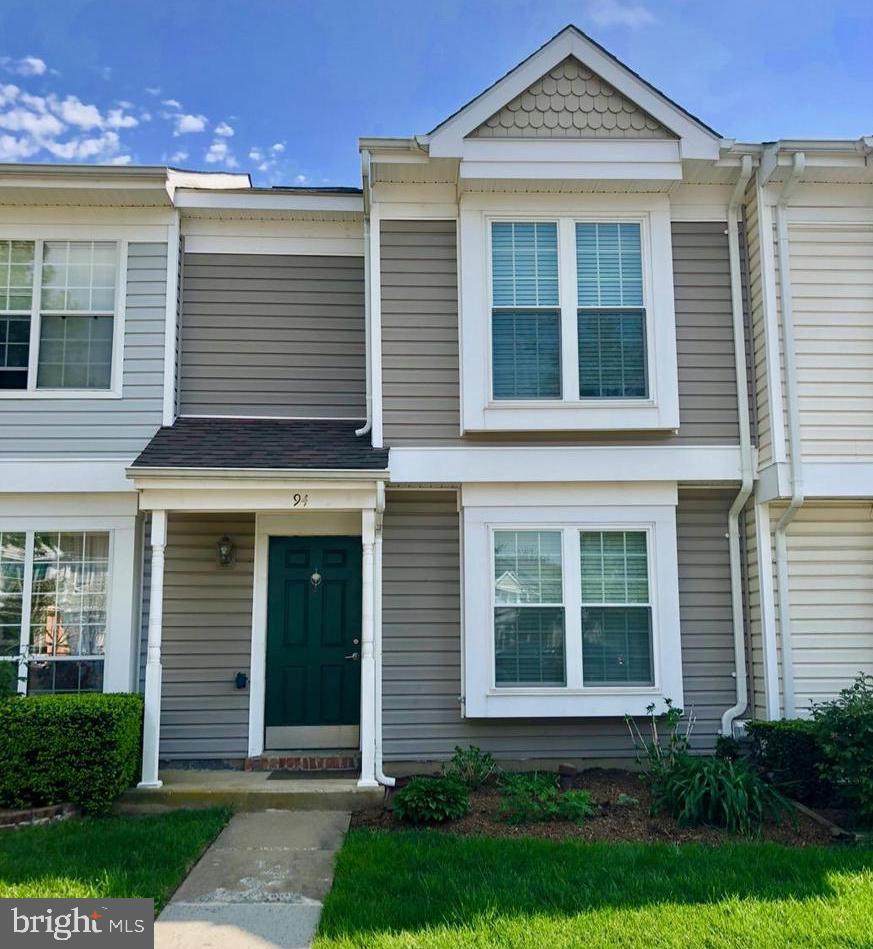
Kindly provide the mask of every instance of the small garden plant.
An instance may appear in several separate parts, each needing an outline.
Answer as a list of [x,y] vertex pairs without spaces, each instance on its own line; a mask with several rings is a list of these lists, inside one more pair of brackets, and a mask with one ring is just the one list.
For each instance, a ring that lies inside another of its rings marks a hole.
[[464,748],[456,745],[452,759],[444,769],[444,775],[460,782],[468,788],[472,790],[478,789],[485,785],[497,772],[497,764],[492,754],[475,746]]
[[456,779],[446,776],[432,777],[421,776],[413,778],[393,796],[393,810],[398,819],[413,824],[441,823],[463,817],[469,811],[469,793],[467,787]]
[[558,787],[558,775],[549,773],[534,772],[529,774],[504,774],[501,779],[501,798],[498,813],[499,819],[511,824],[520,824],[551,821],[569,821],[581,823],[598,810],[589,792],[582,790],[561,791]]

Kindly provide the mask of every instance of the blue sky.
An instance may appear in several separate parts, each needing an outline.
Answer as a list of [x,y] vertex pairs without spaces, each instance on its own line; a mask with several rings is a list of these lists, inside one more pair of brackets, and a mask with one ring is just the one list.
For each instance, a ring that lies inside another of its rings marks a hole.
[[424,133],[572,21],[689,110],[726,136],[754,142],[782,137],[854,138],[873,132],[873,4],[868,0],[574,0],[369,0],[307,0],[1,0],[0,5],[0,160],[172,163],[183,167],[250,171],[256,184],[358,184],[358,135],[404,135]]

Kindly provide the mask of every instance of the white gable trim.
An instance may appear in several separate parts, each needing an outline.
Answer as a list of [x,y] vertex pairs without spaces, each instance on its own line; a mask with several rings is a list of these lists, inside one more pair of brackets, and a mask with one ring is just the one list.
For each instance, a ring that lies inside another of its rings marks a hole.
[[719,157],[719,138],[637,77],[574,28],[568,27],[533,55],[435,130],[427,139],[431,157],[463,157],[465,137],[546,73],[571,55],[575,57],[600,76],[613,87],[680,137],[681,158],[715,160]]

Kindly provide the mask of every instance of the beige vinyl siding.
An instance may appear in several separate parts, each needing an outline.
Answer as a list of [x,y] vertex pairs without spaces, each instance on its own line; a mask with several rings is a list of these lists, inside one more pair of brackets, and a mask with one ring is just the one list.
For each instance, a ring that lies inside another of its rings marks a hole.
[[[590,758],[627,758],[633,756],[626,729],[621,719],[465,720],[460,717],[461,674],[460,595],[460,525],[455,492],[389,491],[384,524],[383,584],[384,748],[386,760],[404,761],[445,759],[457,744],[475,743],[507,759],[547,757]],[[732,641],[726,519],[732,493],[724,491],[681,492],[678,513],[680,596],[686,705],[693,706],[698,718],[696,745],[711,749],[723,710],[733,703]]]
[[795,330],[801,436],[804,456],[819,461],[873,461],[873,225],[841,226],[791,226],[789,230],[793,311]]
[[756,420],[757,444],[759,455],[759,463],[762,467],[772,462],[772,431],[768,400],[769,396],[764,323],[764,295],[758,198],[754,179],[747,190],[744,217],[748,266],[748,293],[750,313],[750,341],[752,356],[752,371],[754,382],[754,398],[752,402],[752,413]]
[[0,458],[32,459],[63,458],[107,458],[133,460],[161,425],[163,397],[164,333],[166,306],[167,245],[163,243],[130,243],[128,248],[123,357],[122,398],[4,399],[0,404]]
[[[796,708],[799,714],[808,709],[811,700],[819,701],[833,697],[861,671],[873,673],[873,506],[866,502],[807,502],[800,511],[788,531],[789,578]],[[772,505],[773,524],[784,510],[784,505]]]
[[[169,514],[165,569],[162,647],[163,681],[160,754],[162,759],[235,759],[247,756],[249,689],[237,690],[233,680],[238,671],[249,673],[252,618],[254,533],[254,514]],[[217,563],[216,542],[227,533],[236,545],[235,564],[224,568]]]
[[364,293],[363,258],[350,256],[242,254],[185,254],[183,276],[180,387],[180,413],[186,415],[235,415],[239,416],[364,418],[365,412]]
[[381,224],[383,419],[385,442],[389,445],[504,445],[525,442],[544,444],[721,444],[737,442],[738,434],[728,247],[724,223],[677,223],[672,226],[679,376],[680,426],[679,436],[657,436],[634,433],[606,436],[601,433],[526,433],[460,436],[460,393],[456,227],[454,221],[389,221]]

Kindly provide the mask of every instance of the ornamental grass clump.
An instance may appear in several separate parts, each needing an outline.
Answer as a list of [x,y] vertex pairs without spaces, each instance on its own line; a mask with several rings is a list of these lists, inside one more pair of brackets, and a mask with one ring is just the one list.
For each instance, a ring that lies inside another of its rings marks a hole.
[[492,754],[475,746],[470,746],[463,748],[456,746],[452,758],[444,770],[444,775],[460,782],[472,790],[478,789],[487,783],[497,772],[497,764]]

